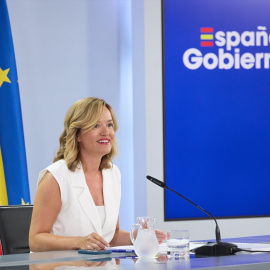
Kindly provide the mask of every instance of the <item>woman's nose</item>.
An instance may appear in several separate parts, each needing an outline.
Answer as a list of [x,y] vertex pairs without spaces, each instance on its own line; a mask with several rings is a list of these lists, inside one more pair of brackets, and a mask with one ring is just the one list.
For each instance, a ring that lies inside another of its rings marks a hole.
[[101,135],[105,135],[109,134],[109,131],[107,126],[105,124],[103,127],[102,125],[101,134]]

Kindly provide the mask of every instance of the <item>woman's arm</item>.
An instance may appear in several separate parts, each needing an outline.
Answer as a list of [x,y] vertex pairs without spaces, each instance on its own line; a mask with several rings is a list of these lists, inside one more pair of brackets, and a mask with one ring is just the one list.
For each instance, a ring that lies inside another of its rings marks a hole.
[[130,233],[119,228],[119,216],[118,219],[114,236],[110,243],[110,246],[117,246],[132,245],[130,238]]
[[61,198],[59,186],[57,182],[51,173],[47,172],[38,187],[37,192],[35,198],[29,235],[29,242],[30,250],[35,252],[38,251],[59,250],[76,249],[102,249],[106,246],[109,244],[101,237],[95,233],[89,235],[84,237],[64,237],[50,234],[52,227],[56,218],[60,211],[61,207]]

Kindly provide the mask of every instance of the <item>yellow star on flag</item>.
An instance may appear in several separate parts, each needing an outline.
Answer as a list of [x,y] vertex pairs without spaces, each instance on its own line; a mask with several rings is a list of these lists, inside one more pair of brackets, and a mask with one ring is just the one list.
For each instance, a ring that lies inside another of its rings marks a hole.
[[24,199],[22,197],[21,199],[21,204],[24,205],[29,205],[29,202],[25,203]]
[[9,68],[5,70],[2,70],[0,67],[0,87],[2,86],[3,82],[6,82],[11,83],[11,82],[8,77],[7,75],[10,69],[11,68]]

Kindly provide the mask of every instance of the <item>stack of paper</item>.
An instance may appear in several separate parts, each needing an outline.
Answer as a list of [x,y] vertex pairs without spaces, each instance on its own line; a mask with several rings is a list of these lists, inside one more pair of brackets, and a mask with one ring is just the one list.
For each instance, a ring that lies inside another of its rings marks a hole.
[[266,251],[270,251],[270,243],[232,243],[238,246],[238,248],[245,250],[252,251],[262,251],[260,252]]

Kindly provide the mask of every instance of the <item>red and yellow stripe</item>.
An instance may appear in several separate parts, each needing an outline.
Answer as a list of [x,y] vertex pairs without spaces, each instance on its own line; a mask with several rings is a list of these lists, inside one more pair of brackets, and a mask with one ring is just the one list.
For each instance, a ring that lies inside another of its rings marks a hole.
[[1,147],[0,149],[0,205],[8,205],[8,200],[6,186],[4,170],[2,158]]

